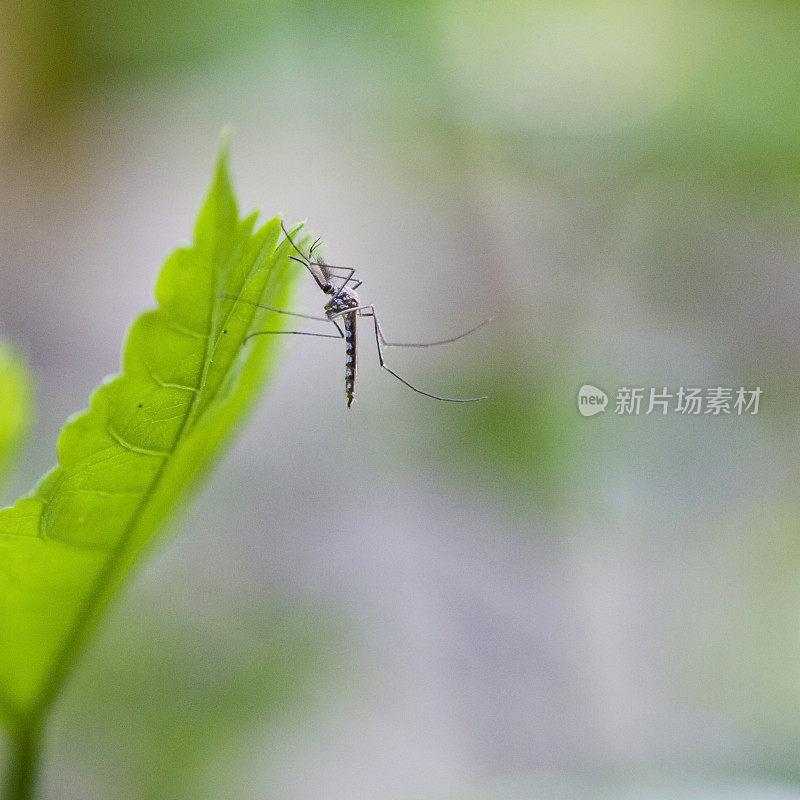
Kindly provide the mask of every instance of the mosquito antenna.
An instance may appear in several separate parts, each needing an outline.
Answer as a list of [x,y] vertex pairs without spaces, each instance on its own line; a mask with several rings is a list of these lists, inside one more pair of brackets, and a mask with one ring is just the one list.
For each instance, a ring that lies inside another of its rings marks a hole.
[[[488,318],[470,329],[460,334],[447,339],[429,342],[409,343],[393,342],[389,342],[382,338],[382,342],[384,346],[399,347],[431,347],[454,342],[459,340],[473,333],[494,320],[492,318]],[[373,316],[373,314],[362,314],[362,316]]]
[[323,317],[288,311],[276,308],[247,298],[240,296],[227,293],[220,293],[218,297],[245,303],[253,306],[277,313],[323,322],[330,321],[328,317]]

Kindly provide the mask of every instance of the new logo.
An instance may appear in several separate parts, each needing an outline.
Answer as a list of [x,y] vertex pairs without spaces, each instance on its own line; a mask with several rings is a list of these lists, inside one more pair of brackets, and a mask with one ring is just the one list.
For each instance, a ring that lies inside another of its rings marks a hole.
[[578,409],[581,415],[585,417],[591,417],[605,410],[608,400],[608,396],[600,389],[589,384],[586,384],[580,387],[578,394]]

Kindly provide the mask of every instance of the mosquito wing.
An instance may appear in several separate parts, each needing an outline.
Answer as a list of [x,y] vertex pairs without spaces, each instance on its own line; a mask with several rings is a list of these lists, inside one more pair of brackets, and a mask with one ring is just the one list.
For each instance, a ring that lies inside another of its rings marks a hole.
[[330,282],[327,271],[324,265],[314,261],[307,260],[307,265],[309,270],[321,289],[325,285]]
[[338,277],[332,273],[330,269],[326,263],[321,259],[323,258],[319,258],[314,264],[319,270],[325,281],[331,283],[332,279]]

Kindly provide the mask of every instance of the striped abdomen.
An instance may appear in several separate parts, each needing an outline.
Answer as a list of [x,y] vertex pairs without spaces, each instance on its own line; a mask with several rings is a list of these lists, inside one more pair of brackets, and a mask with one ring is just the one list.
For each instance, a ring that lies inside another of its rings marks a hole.
[[337,290],[329,287],[333,295],[325,306],[326,317],[334,321],[338,318],[343,319],[346,344],[346,360],[345,385],[347,400],[347,405],[349,409],[354,401],[354,390],[356,374],[356,311],[349,310],[359,308],[359,299],[356,293],[346,285]]
[[350,408],[355,399],[354,394],[354,390],[356,374],[356,312],[344,315],[344,321],[346,348],[346,357],[345,388],[347,399],[347,407]]

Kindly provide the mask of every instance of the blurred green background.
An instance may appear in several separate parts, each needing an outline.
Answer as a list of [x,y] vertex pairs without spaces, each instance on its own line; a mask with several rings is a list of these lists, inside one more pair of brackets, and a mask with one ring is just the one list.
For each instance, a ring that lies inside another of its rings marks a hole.
[[[116,370],[126,324],[151,298],[152,281],[167,252],[190,232],[224,124],[235,129],[233,168],[242,205],[307,221],[335,264],[354,264],[391,340],[441,339],[492,315],[492,326],[448,349],[389,352],[391,366],[429,391],[491,397],[472,406],[442,405],[409,392],[383,372],[364,335],[357,406],[345,412],[341,345],[300,336],[286,343],[280,376],[231,454],[118,601],[61,698],[46,743],[42,798],[199,798],[516,800],[520,798],[800,798],[800,559],[796,397],[800,388],[800,202],[800,5],[787,2],[346,2],[19,0],[0,6],[0,323],[3,335],[28,361],[37,383],[37,428],[1,500],[10,503],[54,463],[56,432],[103,375]],[[575,394],[582,383],[617,386],[761,386],[757,417],[578,415]],[[319,313],[320,292],[305,284],[297,310]]]

